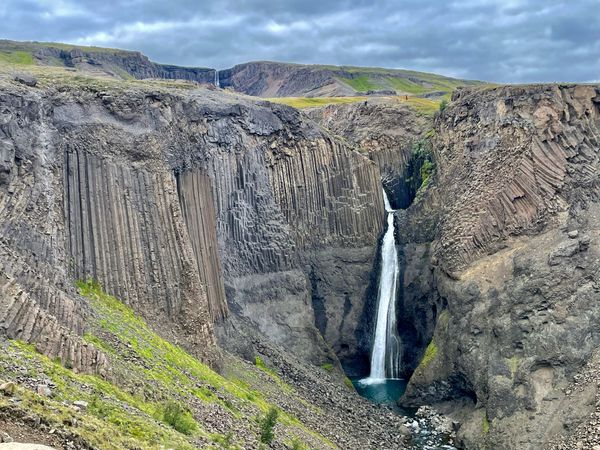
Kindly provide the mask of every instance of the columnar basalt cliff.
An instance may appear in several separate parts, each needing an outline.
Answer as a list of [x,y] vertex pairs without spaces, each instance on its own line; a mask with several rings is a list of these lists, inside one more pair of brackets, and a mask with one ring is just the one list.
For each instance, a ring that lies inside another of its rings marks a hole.
[[[462,420],[460,435],[466,448],[548,449],[550,440],[591,415],[595,406],[589,391],[573,393],[567,388],[599,346],[598,269],[600,216],[597,206],[599,187],[600,88],[592,86],[559,86],[553,85],[457,91],[451,106],[437,117],[433,142],[436,159],[436,180],[419,201],[400,218],[400,230],[413,229],[405,239],[429,251],[422,256],[429,261],[424,267],[421,259],[407,260],[404,281],[405,292],[422,292],[420,310],[429,310],[428,321],[436,326],[425,357],[414,372],[403,400],[404,404],[442,403]],[[414,306],[405,309],[410,319],[419,319]],[[436,231],[421,225],[436,217]],[[421,282],[430,279],[430,292]]]
[[[199,354],[208,357],[213,345],[212,324],[221,322],[228,314],[227,296],[235,314],[251,319],[273,341],[318,364],[338,360],[318,332],[311,293],[322,267],[334,261],[356,259],[366,274],[358,280],[346,273],[320,283],[343,303],[330,302],[319,314],[327,314],[328,307],[340,311],[336,326],[351,336],[364,309],[364,288],[360,286],[371,269],[383,211],[379,190],[379,171],[373,162],[332,138],[291,108],[266,103],[259,106],[242,98],[206,89],[192,92],[151,90],[119,87],[103,90],[67,88],[27,91],[10,83],[5,86],[6,107],[2,156],[4,201],[24,209],[20,214],[3,216],[7,248],[32,252],[32,264],[53,266],[54,285],[65,299],[57,312],[33,295],[40,308],[78,336],[86,330],[68,322],[70,315],[85,316],[85,309],[74,298],[73,280],[91,278],[98,280],[105,289],[125,301],[163,332],[186,336],[184,341]],[[330,344],[341,346],[340,332],[332,332]],[[3,262],[7,276],[18,276],[13,266]],[[356,285],[358,294],[350,293],[344,277]],[[343,306],[351,295],[357,295],[350,305]],[[28,229],[34,226],[42,229],[37,235]],[[65,317],[59,311],[74,310]]]
[[[251,449],[256,443],[255,417],[274,404],[286,415],[276,429],[280,447],[299,434],[314,448],[368,448],[378,445],[404,449],[404,418],[369,404],[340,382],[340,375],[314,366],[329,363],[338,368],[337,351],[351,356],[357,344],[353,335],[364,310],[364,297],[383,217],[379,170],[374,162],[318,127],[292,108],[261,102],[208,88],[176,89],[170,83],[126,83],[102,78],[50,80],[40,77],[37,88],[25,86],[0,72],[0,287],[0,327],[2,380],[17,381],[16,397],[38,384],[28,370],[41,380],[58,376],[61,383],[50,384],[51,394],[75,390],[91,407],[77,410],[82,420],[97,419],[96,406],[117,394],[119,411],[124,407],[131,419],[161,433],[176,433],[158,419],[165,401],[183,396],[201,427],[215,434],[234,430],[236,441]],[[235,381],[220,377],[150,331],[134,313],[141,315],[153,330],[221,370]],[[246,359],[265,358],[257,368],[216,347],[215,328],[225,349],[241,350]],[[200,447],[219,435],[192,436],[187,440]],[[326,294],[326,304],[314,305],[313,289]],[[166,365],[189,365],[165,376]],[[42,358],[19,340],[33,345],[52,360]],[[6,415],[21,409],[19,405],[2,410],[1,425]],[[318,324],[329,321],[325,340]],[[104,376],[77,378],[78,371]],[[108,295],[118,296],[133,312]],[[53,398],[40,402],[51,409]]]
[[366,102],[332,105],[308,110],[307,114],[314,120],[337,136],[341,137],[366,153],[379,167],[383,183],[390,194],[394,208],[405,208],[409,206],[414,196],[414,192],[410,193],[407,170],[413,157],[413,148],[431,126],[430,118],[417,113],[410,107],[391,99],[372,99]]

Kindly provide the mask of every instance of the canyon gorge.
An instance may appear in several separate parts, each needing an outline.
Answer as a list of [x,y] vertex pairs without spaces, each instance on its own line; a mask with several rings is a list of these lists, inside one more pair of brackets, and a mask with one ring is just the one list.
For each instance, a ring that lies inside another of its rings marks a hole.
[[[28,437],[58,448],[134,448],[547,449],[594,448],[599,433],[600,331],[600,86],[555,84],[498,86],[450,79],[442,81],[412,74],[374,74],[378,92],[362,92],[354,102],[324,104],[301,110],[259,97],[357,96],[350,69],[320,69],[256,62],[223,71],[155,65],[138,53],[133,60],[97,50],[58,50],[36,44],[37,66],[0,66],[0,382],[0,431],[18,422]],[[386,345],[394,360],[374,377],[402,378],[406,384],[391,405],[377,405],[358,395],[351,382],[374,375],[372,357],[386,263],[390,265],[388,318],[394,341]],[[431,114],[399,100],[402,82],[421,86],[417,99],[439,103]],[[169,422],[163,409],[175,402],[196,430],[187,434]],[[264,442],[262,433],[270,410],[279,411],[274,440]],[[446,440],[428,444],[422,433],[435,431],[437,423]],[[50,58],[62,58],[68,67],[51,67]],[[87,404],[73,409],[73,400]]]

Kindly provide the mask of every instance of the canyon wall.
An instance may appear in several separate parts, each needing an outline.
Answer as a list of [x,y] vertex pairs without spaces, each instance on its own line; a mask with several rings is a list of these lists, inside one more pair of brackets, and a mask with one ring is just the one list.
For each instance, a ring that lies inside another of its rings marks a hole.
[[[47,335],[62,336],[64,349],[46,350],[52,356],[91,352],[73,359],[84,370],[100,370],[102,356],[82,341],[88,310],[73,286],[75,279],[96,278],[104,289],[130,305],[162,333],[182,343],[209,361],[214,353],[213,324],[230,331],[236,320],[249,321],[272,341],[314,363],[337,362],[336,352],[355,341],[354,333],[365,306],[365,289],[352,272],[352,264],[360,266],[361,274],[370,274],[383,214],[378,167],[373,162],[335,139],[289,107],[253,101],[207,88],[193,91],[95,84],[84,90],[63,84],[47,90],[28,89],[11,81],[3,81],[3,111],[1,159],[1,199],[7,213],[2,216],[3,244],[2,272],[8,277],[2,288],[11,293],[3,298],[9,311],[3,318],[5,333],[49,348]],[[33,311],[49,323],[46,335],[31,334]],[[333,299],[315,311],[312,292],[317,287]],[[329,340],[324,340],[317,325],[327,315]]]
[[[579,423],[591,420],[595,411],[597,387],[589,383],[585,390],[570,387],[592,358],[594,350],[600,345],[598,291],[600,213],[599,208],[600,89],[594,86],[522,86],[457,91],[449,108],[436,118],[434,143],[436,178],[420,200],[399,218],[399,230],[413,230],[405,238],[407,249],[427,249],[422,258],[407,258],[403,282],[405,293],[417,304],[404,309],[407,316],[415,320],[426,320],[430,329],[420,340],[424,357],[416,368],[402,400],[404,404],[433,403],[452,412],[462,423],[459,434],[466,448],[533,449],[550,448],[557,434],[572,432]],[[436,227],[423,226],[433,219]],[[433,336],[425,351],[429,332]]]

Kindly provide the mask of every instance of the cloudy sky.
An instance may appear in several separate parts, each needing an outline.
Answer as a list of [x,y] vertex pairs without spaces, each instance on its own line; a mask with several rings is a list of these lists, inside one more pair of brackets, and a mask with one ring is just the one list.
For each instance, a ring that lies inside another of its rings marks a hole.
[[55,41],[139,50],[158,62],[192,66],[224,68],[251,60],[272,60],[293,62],[406,68],[433,72],[464,78],[505,82],[561,81],[600,81],[600,0],[404,0],[79,0],[0,0],[0,38],[20,40]]

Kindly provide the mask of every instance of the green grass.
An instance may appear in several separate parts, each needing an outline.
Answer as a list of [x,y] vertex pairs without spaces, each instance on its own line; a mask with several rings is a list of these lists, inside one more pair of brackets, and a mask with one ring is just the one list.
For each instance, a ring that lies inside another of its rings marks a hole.
[[366,92],[370,90],[377,90],[385,87],[373,79],[366,75],[362,75],[354,78],[344,78],[340,77],[339,79],[343,82],[351,87],[358,92]]
[[[233,358],[225,360],[226,373],[235,373],[257,383],[258,388],[233,376],[224,377],[179,347],[161,338],[130,308],[103,291],[97,281],[89,280],[76,282],[80,294],[86,297],[94,312],[88,321],[89,329],[84,337],[87,342],[103,350],[110,362],[110,371],[104,376],[78,373],[36,352],[34,346],[16,340],[6,347],[0,346],[0,371],[3,379],[16,379],[23,376],[22,371],[15,372],[15,367],[25,367],[32,378],[49,378],[53,385],[51,398],[42,397],[25,387],[19,387],[18,397],[20,402],[13,404],[0,397],[0,413],[6,408],[19,408],[41,416],[57,429],[68,423],[69,430],[94,447],[106,449],[128,449],[151,450],[169,448],[184,450],[197,447],[198,440],[204,441],[202,448],[239,448],[231,436],[211,432],[196,418],[200,411],[218,409],[245,429],[247,434],[260,441],[262,433],[255,417],[268,417],[271,410],[277,410],[277,429],[283,439],[299,436],[318,443],[318,448],[335,447],[330,441],[309,428],[294,416],[280,409],[265,396],[271,392],[278,396],[283,392],[293,401],[303,402],[290,387],[288,392],[277,383],[259,378],[257,369]],[[76,400],[88,401],[88,410],[77,412],[67,406]],[[259,358],[258,367],[261,371],[269,371]],[[315,414],[324,414],[315,409]]]
[[[97,376],[77,374],[42,355],[38,354],[33,346],[17,341],[12,341],[9,351],[11,360],[34,365],[54,383],[53,398],[40,397],[37,393],[21,388],[18,395],[21,400],[20,407],[43,417],[54,426],[77,422],[78,425],[71,430],[93,446],[109,449],[133,448],[150,449],[157,449],[164,445],[175,446],[181,449],[189,449],[194,448],[183,434],[159,421],[161,406],[159,402],[148,401],[126,391],[112,383]],[[90,404],[86,414],[76,414],[67,405],[75,400],[85,400]]]
[[6,63],[16,65],[34,65],[33,57],[32,53],[24,51],[0,51],[0,63]]
[[431,89],[425,88],[422,84],[416,83],[406,78],[402,78],[388,77],[386,80],[391,86],[400,93],[406,93],[418,95],[426,92]]
[[406,100],[405,96],[399,96],[398,99],[400,102],[406,104],[410,107],[416,110],[417,112],[426,116],[433,116],[439,109],[440,101],[424,98],[409,96]]
[[313,98],[303,97],[283,97],[271,98],[265,99],[274,103],[284,104],[299,109],[324,106],[332,104],[344,104],[365,101],[367,97],[362,96],[360,97],[317,97]]

